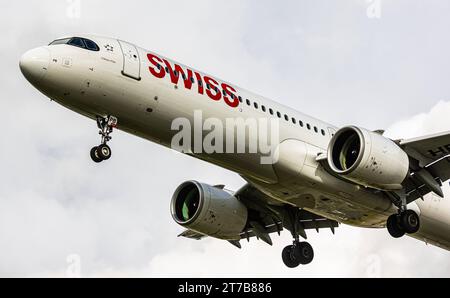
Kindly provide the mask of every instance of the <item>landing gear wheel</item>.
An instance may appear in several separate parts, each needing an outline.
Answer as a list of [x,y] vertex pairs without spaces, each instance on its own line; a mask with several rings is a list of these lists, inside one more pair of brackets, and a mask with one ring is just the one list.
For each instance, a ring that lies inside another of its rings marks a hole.
[[117,126],[118,119],[116,117],[112,116],[105,117],[97,116],[97,125],[99,129],[99,133],[101,136],[101,144],[98,146],[91,149],[90,155],[93,161],[97,163],[101,162],[101,161],[110,159],[111,155],[111,148],[106,144],[113,138],[109,135],[113,132],[113,128]]
[[402,226],[400,222],[399,216],[400,215],[394,214],[390,216],[389,217],[387,221],[387,228],[390,235],[395,238],[399,238],[405,235],[406,232],[405,231]]
[[307,242],[299,242],[295,247],[295,257],[298,261],[299,259],[300,264],[305,265],[311,263],[314,257],[314,251],[311,245]]
[[111,156],[112,153],[110,148],[109,146],[105,144],[102,144],[98,146],[96,152],[99,158],[101,158],[101,160],[108,160]]
[[293,245],[289,245],[284,248],[282,252],[282,259],[285,265],[290,268],[294,268],[300,265],[300,260],[296,258],[296,252],[295,254],[296,247]]
[[93,147],[90,151],[90,156],[93,161],[97,163],[100,163],[103,159],[98,156],[97,149],[99,147]]
[[402,227],[406,233],[411,234],[415,233],[419,230],[420,226],[420,221],[419,217],[415,211],[411,210],[406,210],[400,214],[400,222]]

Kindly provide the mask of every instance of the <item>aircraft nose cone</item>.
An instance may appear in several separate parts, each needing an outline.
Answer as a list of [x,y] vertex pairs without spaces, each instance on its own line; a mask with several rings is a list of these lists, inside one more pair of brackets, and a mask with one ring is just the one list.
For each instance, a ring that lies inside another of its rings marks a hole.
[[47,72],[49,64],[50,57],[50,53],[48,49],[44,47],[40,47],[27,51],[21,58],[19,64],[21,71],[25,77],[30,83],[35,84],[42,80]]

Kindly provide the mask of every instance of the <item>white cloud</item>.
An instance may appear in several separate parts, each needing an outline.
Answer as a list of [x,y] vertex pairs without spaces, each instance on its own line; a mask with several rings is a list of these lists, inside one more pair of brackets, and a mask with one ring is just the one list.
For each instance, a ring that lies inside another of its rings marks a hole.
[[450,131],[450,121],[448,121],[448,115],[450,115],[450,101],[440,101],[429,111],[425,113],[421,113],[410,118],[396,122],[390,128],[386,130],[386,136],[393,139],[404,138],[402,139],[412,138],[420,136],[448,131]]

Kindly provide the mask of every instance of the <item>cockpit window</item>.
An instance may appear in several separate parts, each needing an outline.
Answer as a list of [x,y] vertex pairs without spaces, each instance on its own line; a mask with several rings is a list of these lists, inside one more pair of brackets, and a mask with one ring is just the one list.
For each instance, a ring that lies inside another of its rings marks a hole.
[[54,41],[49,44],[49,45],[53,45],[66,44],[70,41],[71,38],[66,38],[64,39],[59,39]]
[[87,48],[88,49],[94,51],[99,51],[99,48],[96,43],[90,40],[86,39],[84,39],[84,42]]
[[99,48],[97,44],[93,41],[88,39],[77,37],[73,37],[71,38],[59,39],[52,42],[48,45],[55,45],[66,44],[86,49],[93,51],[99,51]]
[[67,43],[70,45],[76,46],[82,48],[86,48],[84,43],[82,39],[80,38],[73,38]]

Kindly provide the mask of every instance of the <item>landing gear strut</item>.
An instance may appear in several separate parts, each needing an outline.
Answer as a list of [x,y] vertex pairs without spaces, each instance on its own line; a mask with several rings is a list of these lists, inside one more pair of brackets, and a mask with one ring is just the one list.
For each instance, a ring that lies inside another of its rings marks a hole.
[[290,268],[294,268],[300,265],[300,264],[304,265],[308,264],[313,260],[314,256],[314,251],[311,245],[307,242],[300,242],[299,237],[299,223],[300,225],[299,216],[299,209],[293,207],[288,209],[287,209],[285,221],[288,230],[290,230],[293,237],[294,237],[293,244],[285,247],[282,252],[282,259],[285,265]]
[[109,135],[112,133],[113,129],[117,124],[117,118],[113,116],[103,117],[97,116],[97,125],[100,130],[99,133],[101,136],[101,144],[92,148],[90,152],[91,159],[95,162],[98,163],[102,161],[107,160],[111,157],[112,151],[111,153],[111,148],[106,143],[113,138]]
[[399,207],[398,214],[394,214],[389,217],[386,224],[388,231],[391,236],[395,238],[399,238],[403,236],[407,233],[408,234],[413,234],[417,232],[420,228],[420,219],[418,215],[415,211],[406,209],[406,200],[404,195],[400,195],[401,199],[393,202]]

